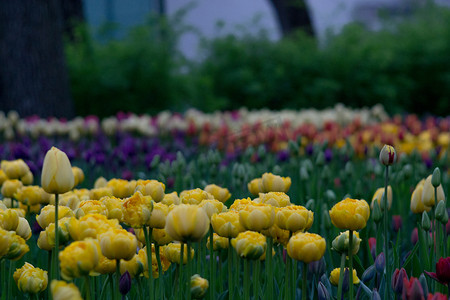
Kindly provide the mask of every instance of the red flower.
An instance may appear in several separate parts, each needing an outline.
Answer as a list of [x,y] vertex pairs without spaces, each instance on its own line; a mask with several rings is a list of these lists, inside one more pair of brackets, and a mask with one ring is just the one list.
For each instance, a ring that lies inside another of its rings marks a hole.
[[403,283],[402,300],[425,300],[424,296],[423,289],[418,279],[414,277],[411,277],[409,281],[405,278],[403,279]]
[[437,281],[444,285],[448,285],[450,282],[450,257],[446,257],[448,258],[440,258],[438,262],[436,264],[436,273],[433,272],[429,272],[425,271],[426,274]]
[[447,300],[447,296],[440,293],[436,292],[434,295],[430,293],[428,295],[427,300]]

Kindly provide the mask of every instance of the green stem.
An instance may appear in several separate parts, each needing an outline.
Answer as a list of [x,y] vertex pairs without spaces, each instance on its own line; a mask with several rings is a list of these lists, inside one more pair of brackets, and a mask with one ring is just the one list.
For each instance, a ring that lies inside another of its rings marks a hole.
[[[353,253],[352,249],[353,239],[353,230],[349,230],[349,249],[348,253],[349,261],[349,299],[352,300],[353,300],[354,295],[353,290]],[[387,214],[387,209],[386,211],[387,206],[385,206],[385,211]]]
[[103,296],[106,290],[106,286],[107,288],[108,283],[111,283],[112,274],[108,274],[108,276],[106,280],[104,282],[101,290],[99,299],[102,300],[103,298]]
[[307,298],[307,265],[304,261],[303,263],[302,274],[302,300],[306,300]]
[[289,256],[286,257],[286,261],[285,280],[285,299],[289,300],[291,295],[290,291],[291,281],[292,281],[291,276],[292,275],[291,268],[291,260]]
[[6,299],[6,285],[7,281],[6,278],[5,259],[1,259],[0,261],[1,267],[1,271],[0,275],[2,276],[2,287],[1,298],[2,300]]
[[249,290],[250,292],[249,281],[249,264],[248,259],[245,259],[244,257],[244,298],[245,300],[249,300],[250,299],[250,295]]
[[255,299],[259,299],[259,280],[260,264],[260,260],[258,259],[254,261],[253,281],[253,298]]
[[293,282],[292,281],[293,287],[291,292],[292,294],[290,295],[294,297],[292,298],[295,299],[295,297],[297,289],[297,260],[290,258],[288,259],[291,259],[293,272],[292,278]]
[[139,300],[142,300],[142,286],[140,278],[140,276],[137,276],[136,279],[138,287],[138,292]]
[[339,280],[338,287],[337,300],[341,300],[342,298],[343,282],[344,278],[345,266],[346,254],[345,252],[341,254],[341,258],[340,269]]
[[149,292],[149,298],[152,300],[154,299],[154,285],[152,271],[152,245],[151,241],[152,237],[152,228],[148,227],[145,224],[143,228],[145,240],[146,241],[148,269],[149,276],[148,280]]
[[229,238],[228,257],[227,256],[228,270],[228,298],[231,299],[232,299],[232,290],[233,285],[232,280],[233,276],[232,269],[232,251],[231,238]]
[[213,229],[211,224],[209,234],[210,241],[209,245],[210,251],[210,281],[209,285],[210,299],[214,299],[214,295],[215,287],[214,282],[215,284],[214,276],[215,278],[215,272],[214,268],[215,264],[215,259],[213,247]]
[[[433,229],[435,232],[435,236],[436,250],[436,256],[435,263],[437,262],[440,257],[440,232],[439,227],[441,227],[437,224],[440,222],[435,219],[437,218],[434,218],[434,224]],[[437,192],[437,187],[434,188],[435,201],[435,205],[436,207],[438,203]],[[434,245],[434,240],[433,243]]]
[[59,247],[59,229],[58,225],[59,221],[58,215],[59,209],[58,210],[59,202],[59,194],[55,194],[55,249],[54,260],[53,262],[54,266],[52,266],[52,267],[54,274],[52,274],[52,279],[58,279],[59,281],[59,253],[58,255]]
[[[391,274],[389,257],[389,252],[388,223],[388,217],[389,213],[388,206],[388,184],[389,166],[386,166],[385,173],[385,187],[383,201],[384,199],[384,247],[385,261],[386,279],[385,283],[391,283]],[[385,284],[386,291],[385,296],[386,294],[386,299],[391,300],[391,284]],[[351,279],[349,282],[349,286],[353,287]],[[350,269],[350,276],[352,276],[352,272]]]
[[159,289],[158,294],[158,299],[164,299],[163,291],[163,287],[162,283],[163,283],[162,279],[163,273],[161,260],[160,255],[160,247],[156,242],[155,245],[155,253],[157,261],[158,269],[159,278],[158,276]]
[[[180,255],[179,274],[179,299],[182,300],[184,299],[184,291],[185,283],[183,273],[184,254],[184,243],[181,243],[180,251]],[[189,252],[188,255],[189,257]]]
[[446,224],[442,224],[443,240],[443,253],[442,257],[447,257],[447,239]]
[[187,263],[186,286],[186,290],[187,296],[186,294],[186,299],[190,300],[191,298],[190,286],[191,274],[191,259],[190,261],[191,255],[190,256],[191,249],[191,245],[189,241],[187,243]]
[[120,299],[120,294],[119,287],[121,274],[120,273],[120,259],[116,259],[116,270],[117,282],[116,280],[117,285],[114,294],[114,299]]
[[91,300],[91,295],[90,282],[88,274],[86,277],[85,275],[85,282],[86,296],[86,300]]
[[13,299],[11,298],[12,290],[12,283],[13,273],[14,265],[14,261],[10,260],[9,269],[8,284],[7,295],[6,299]]
[[267,243],[266,262],[267,270],[266,274],[267,290],[267,299],[272,299],[273,297],[273,275],[274,277],[272,266],[272,256],[273,240],[271,237],[267,237]]

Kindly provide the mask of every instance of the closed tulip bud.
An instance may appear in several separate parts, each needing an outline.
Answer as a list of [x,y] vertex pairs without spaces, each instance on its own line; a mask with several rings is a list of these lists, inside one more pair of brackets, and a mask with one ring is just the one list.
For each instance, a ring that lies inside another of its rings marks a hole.
[[53,280],[51,283],[51,290],[52,296],[54,300],[82,300],[81,294],[77,287],[77,286],[72,283],[67,283],[64,281]]
[[375,288],[372,293],[372,298],[370,299],[375,300],[381,300],[381,298],[377,290]]
[[17,228],[19,224],[19,215],[17,211],[13,209],[6,209],[8,210],[1,211],[0,214],[0,227],[8,231],[16,231]]
[[[340,253],[348,253],[350,249],[349,248],[349,231],[344,231],[346,232],[342,232],[333,240],[332,245],[333,249]],[[351,252],[354,256],[359,250],[361,240],[358,233],[354,231],[352,238],[352,250]]]
[[325,156],[323,152],[321,151],[320,151],[317,156],[316,158],[315,165],[318,167],[323,167],[325,163]]
[[[379,204],[381,209],[384,211],[384,197],[385,189],[384,187],[382,188],[378,188],[374,194],[372,199],[371,206],[373,208],[375,202],[379,202],[377,203]],[[388,209],[390,209],[392,204],[392,197],[393,199],[392,193],[392,189],[390,185],[388,187],[388,196],[387,200],[388,204]]]
[[422,196],[424,187],[425,180],[421,180],[417,185],[415,189],[412,194],[411,199],[410,208],[413,213],[421,213],[425,211],[430,211],[431,207],[424,204]]
[[100,188],[106,187],[108,182],[105,178],[101,176],[102,177],[97,178],[94,184],[94,187],[95,189]]
[[331,299],[328,291],[322,282],[319,282],[318,285],[318,299],[321,300],[327,300]]
[[54,246],[55,245],[51,245],[48,241],[48,236],[46,231],[41,231],[39,235],[39,237],[37,241],[37,246],[41,249],[46,251],[50,251],[53,250]]
[[2,194],[4,198],[13,198],[15,194],[23,185],[24,184],[20,181],[16,179],[9,179],[4,182],[1,189],[1,194]]
[[208,185],[203,189],[207,192],[213,195],[215,199],[216,199],[221,202],[224,203],[232,196],[227,188],[222,188],[214,184],[209,184],[211,185]]
[[431,223],[428,215],[426,212],[423,212],[422,215],[421,225],[423,229],[423,230],[428,231],[429,231],[431,227]]
[[190,287],[191,297],[194,299],[200,299],[204,297],[209,286],[209,281],[201,277],[197,274],[196,274],[191,277],[190,283]]
[[259,233],[252,231],[246,231],[238,234],[238,236],[232,240],[232,245],[235,249],[239,256],[248,259],[253,259],[251,260],[259,259],[266,249],[266,237]]
[[302,166],[299,171],[300,175],[300,179],[303,181],[308,181],[309,179],[309,175],[306,167]]
[[262,180],[261,178],[256,178],[249,182],[247,186],[250,193],[254,195],[258,195],[259,193],[263,191]]
[[[431,182],[432,176],[433,175],[429,175],[426,179],[424,183],[423,182],[422,198],[421,198],[424,205],[430,207],[434,206],[436,202],[440,202],[445,200],[445,197],[442,185],[437,186],[439,187],[434,188]],[[435,196],[436,193],[437,195],[437,201],[436,201]]]
[[448,215],[445,201],[440,201],[437,206],[436,208],[435,215],[436,220],[437,220],[443,224],[446,224],[448,220]]
[[41,178],[41,183],[42,187],[47,193],[54,194],[62,194],[71,190],[74,186],[75,180],[72,171],[71,165],[69,160],[66,154],[55,147],[52,147],[47,153],[44,159]]
[[419,281],[422,287],[425,298],[426,297],[428,296],[428,286],[427,281],[424,274],[422,273],[419,277]]
[[439,258],[438,262],[436,264],[436,273],[430,272],[425,271],[426,274],[435,280],[439,282],[444,285],[446,285],[450,284],[450,257],[446,257],[448,258]]
[[326,268],[326,266],[324,258],[322,257],[320,260],[316,261],[314,261],[308,264],[308,269],[309,273],[317,275],[318,275],[319,278],[325,272]]
[[25,293],[34,294],[44,291],[47,287],[48,281],[48,277],[47,272],[39,268],[36,268],[27,262],[21,269],[16,270],[13,276],[19,290]]
[[380,152],[379,159],[379,160],[383,165],[388,166],[392,165],[393,164],[397,161],[397,154],[394,147],[390,145],[384,145]]
[[137,241],[135,236],[127,231],[122,229],[111,229],[99,235],[98,239],[99,239],[102,254],[106,257],[110,259],[123,259],[128,260],[132,259],[137,249]]
[[263,204],[259,203],[253,203],[250,205],[248,205],[239,211],[240,222],[246,230],[260,231],[270,228],[274,224],[275,218],[275,212],[274,208],[270,205]]
[[403,280],[402,299],[424,299],[424,294],[423,289],[418,279],[413,277],[412,276],[408,282],[408,278],[404,278]]
[[237,236],[241,232],[245,231],[245,228],[241,224],[239,220],[239,213],[236,211],[231,211],[218,214],[214,214],[211,218],[211,223],[214,230],[217,234],[223,237],[229,238],[233,238]]
[[375,262],[375,266],[378,273],[380,273],[380,274],[384,272],[385,264],[385,256],[383,252],[382,252],[376,257]]
[[76,186],[84,181],[85,177],[83,170],[78,167],[72,167],[72,171],[74,178],[74,186]]
[[203,209],[194,205],[190,205],[180,204],[167,214],[165,230],[175,241],[184,242],[193,241],[195,242],[201,240],[205,236],[209,229],[209,218]]
[[20,216],[18,225],[16,229],[16,234],[17,234],[26,240],[28,240],[31,236],[32,234],[30,226],[28,222],[25,218],[21,217]]
[[128,271],[127,271],[121,275],[119,282],[119,289],[120,293],[124,296],[130,291],[131,287],[131,277]]
[[297,260],[307,263],[321,259],[325,251],[326,245],[325,239],[319,235],[310,233],[306,233],[298,232],[290,238],[287,247],[287,252],[289,256]]
[[277,211],[275,219],[275,223],[279,228],[287,230],[294,232],[301,230],[305,230],[308,226],[310,222],[309,223],[309,218],[313,218],[313,213],[305,208],[306,207],[293,205],[291,206],[287,206],[282,208]]
[[314,199],[310,199],[306,202],[305,207],[305,208],[309,210],[314,211],[315,205],[315,201]]
[[397,233],[402,227],[402,219],[400,215],[396,215],[392,216],[392,227],[393,231]]
[[376,271],[375,265],[371,265],[366,269],[361,277],[361,280],[365,283],[366,283],[372,280],[375,276],[377,269]]
[[339,202],[330,210],[330,217],[333,225],[340,229],[357,230],[363,229],[366,225],[368,219],[370,215],[370,210],[369,206],[365,200],[359,200],[347,198]]
[[381,209],[378,203],[378,201],[375,201],[373,205],[372,212],[372,217],[375,223],[379,223],[382,220],[383,216]]
[[284,192],[284,193],[288,191],[291,185],[291,178],[289,177],[283,177],[269,173],[264,173],[262,176],[262,187],[264,192]]
[[400,295],[401,294],[402,294],[403,287],[403,283],[404,279],[408,280],[408,277],[405,269],[403,268],[399,269],[396,269],[393,274],[391,284],[391,286],[394,292]]
[[431,183],[435,189],[436,188],[441,185],[441,176],[440,169],[437,167],[436,167],[433,172],[431,180]]
[[326,190],[325,194],[326,200],[327,198],[328,203],[334,203],[336,200],[336,196],[334,192],[335,191],[330,190]]

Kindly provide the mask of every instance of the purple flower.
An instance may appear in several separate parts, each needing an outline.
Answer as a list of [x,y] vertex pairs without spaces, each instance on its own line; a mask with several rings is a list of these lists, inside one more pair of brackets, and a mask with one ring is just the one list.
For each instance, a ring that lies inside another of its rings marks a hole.
[[131,288],[131,277],[128,271],[127,271],[120,277],[119,284],[119,290],[121,294],[125,296],[130,290]]

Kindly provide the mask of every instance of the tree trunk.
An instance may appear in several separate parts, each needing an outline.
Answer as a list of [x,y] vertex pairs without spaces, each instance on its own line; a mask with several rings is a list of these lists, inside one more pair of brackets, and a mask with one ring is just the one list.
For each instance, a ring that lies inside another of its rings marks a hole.
[[63,45],[63,24],[61,4],[59,0],[23,0],[19,1],[0,1],[0,109],[5,111],[16,110],[21,116],[36,115],[43,117],[51,116],[64,117],[73,117],[74,113],[73,103],[70,96],[68,76],[65,61]]
[[276,13],[283,35],[285,36],[298,29],[300,29],[310,35],[313,35],[313,31],[311,18],[308,10],[307,5],[305,0],[270,0],[270,4],[271,3]]

